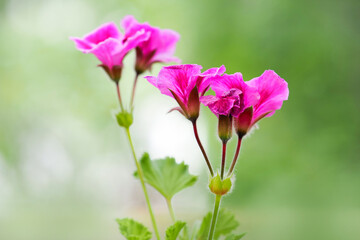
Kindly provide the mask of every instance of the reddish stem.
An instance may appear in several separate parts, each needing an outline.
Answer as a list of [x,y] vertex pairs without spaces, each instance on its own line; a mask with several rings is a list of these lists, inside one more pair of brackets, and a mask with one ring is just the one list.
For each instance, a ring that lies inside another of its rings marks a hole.
[[192,121],[194,133],[196,139],[199,147],[202,153],[207,165],[211,175],[212,176],[214,175],[212,167],[210,162],[205,151],[198,135],[197,127],[196,123],[196,119],[195,121]]
[[118,98],[120,106],[122,111],[124,111],[123,105],[121,97],[119,83],[116,83],[116,86]]
[[136,86],[139,75],[140,74],[136,72],[136,73],[133,86],[131,98],[130,107],[131,109],[133,106],[133,105],[135,94]]
[[238,154],[239,156],[242,141],[242,137],[239,136],[238,139],[237,147],[236,150],[232,163],[227,175],[230,176],[232,173],[235,167],[238,157]]
[[221,179],[223,179],[225,166],[226,155],[226,151],[227,141],[223,141],[222,146],[222,155],[221,170]]

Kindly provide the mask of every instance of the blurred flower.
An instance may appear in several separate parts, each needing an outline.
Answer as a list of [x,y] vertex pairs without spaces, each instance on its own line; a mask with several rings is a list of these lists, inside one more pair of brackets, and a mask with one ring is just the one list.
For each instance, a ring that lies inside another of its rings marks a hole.
[[222,66],[219,68],[212,68],[202,73],[201,72],[202,66],[194,64],[189,64],[187,65],[177,65],[165,67],[162,68],[157,77],[149,76],[145,77],[149,82],[160,90],[164,94],[173,97],[178,103],[181,108],[175,108],[172,110],[177,110],[190,120],[194,121],[198,118],[200,105],[199,98],[199,94],[203,95],[208,88],[210,82],[206,79],[224,73],[226,67]]
[[180,62],[180,60],[173,56],[176,48],[176,44],[180,37],[178,33],[172,30],[166,29],[160,29],[156,27],[153,27],[147,23],[138,23],[136,19],[132,16],[127,16],[122,20],[121,24],[125,30],[125,39],[130,38],[137,34],[140,31],[144,31],[149,34],[149,38],[141,43],[136,47],[136,60],[135,69],[138,75],[151,68],[152,64],[156,62]]
[[112,80],[118,82],[120,78],[123,65],[123,59],[129,51],[137,46],[142,42],[149,38],[150,34],[144,30],[140,30],[133,33],[130,37],[126,37],[120,33],[117,27],[114,23],[110,22],[104,24],[90,33],[86,35],[82,38],[73,37],[69,38],[74,41],[78,50],[82,51],[84,53],[91,53],[95,55],[102,63],[100,66],[106,71]]

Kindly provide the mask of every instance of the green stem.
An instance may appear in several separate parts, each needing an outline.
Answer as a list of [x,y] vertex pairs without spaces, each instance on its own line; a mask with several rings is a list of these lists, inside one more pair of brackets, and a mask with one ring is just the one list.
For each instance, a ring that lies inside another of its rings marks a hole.
[[169,211],[172,219],[175,224],[176,220],[176,219],[172,205],[171,199],[166,199]]
[[156,236],[157,239],[160,240],[160,236],[158,230],[153,212],[145,184],[143,172],[141,167],[137,159],[133,144],[130,133],[129,128],[126,128],[126,132],[128,139],[132,152],[133,156],[137,169],[139,177],[142,187],[145,197],[148,208],[152,223]]
[[214,235],[216,223],[220,206],[221,198],[223,196],[219,195],[216,195],[214,210],[212,217],[212,220],[209,234],[208,239],[208,240],[212,240]]

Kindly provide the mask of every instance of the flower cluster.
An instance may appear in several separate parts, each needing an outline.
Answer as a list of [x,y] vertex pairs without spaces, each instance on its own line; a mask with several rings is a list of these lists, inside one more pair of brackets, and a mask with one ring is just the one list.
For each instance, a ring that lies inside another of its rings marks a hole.
[[179,62],[179,59],[173,57],[177,43],[179,39],[179,34],[174,31],[166,29],[162,30],[156,27],[152,27],[147,23],[138,23],[133,16],[125,16],[121,24],[125,31],[124,35],[119,31],[115,23],[112,22],[104,24],[82,38],[73,37],[69,38],[75,42],[77,49],[85,53],[93,53],[101,62],[100,66],[107,72],[111,79],[117,82],[120,80],[123,66],[123,60],[130,50],[136,48],[136,60],[135,69],[138,74],[142,73],[146,70],[150,69],[153,63],[160,62],[170,62],[172,61]]
[[[162,93],[175,99],[179,106],[169,111],[177,110],[192,123],[195,138],[205,160],[211,176],[209,186],[210,191],[215,194],[215,205],[209,229],[201,227],[196,234],[198,239],[213,239],[220,205],[221,197],[231,191],[232,185],[231,177],[239,155],[242,139],[260,119],[271,116],[282,107],[283,101],[288,99],[289,92],[287,82],[272,70],[267,70],[259,76],[249,81],[244,81],[241,73],[225,74],[225,66],[215,67],[202,72],[202,66],[194,64],[164,66],[157,76],[146,76],[145,78]],[[178,58],[173,56],[180,35],[172,30],[155,28],[147,23],[140,23],[132,16],[127,16],[120,22],[125,32],[122,34],[114,23],[106,23],[82,38],[72,37],[78,49],[84,53],[92,53],[101,61],[100,65],[116,84],[119,103],[121,110],[116,116],[119,125],[124,128],[130,145],[137,170],[134,175],[140,179],[156,238],[160,240],[160,236],[150,202],[145,183],[149,184],[159,191],[166,199],[171,216],[175,224],[168,229],[166,237],[170,231],[173,236],[175,240],[181,229],[185,226],[184,222],[175,221],[175,216],[171,203],[172,196],[181,190],[194,184],[196,177],[188,173],[187,168],[184,164],[177,164],[173,158],[169,158],[150,161],[148,154],[144,154],[140,161],[138,161],[132,141],[129,129],[133,122],[133,102],[136,84],[138,76],[151,68],[154,63],[181,62]],[[199,137],[197,129],[197,120],[200,114],[201,103],[209,108],[218,118],[218,135],[222,142],[221,172],[215,176],[213,168]],[[119,84],[123,67],[123,59],[133,48],[136,52],[136,59],[134,68],[135,78],[130,103],[131,112],[125,110],[122,103]],[[121,233],[126,237],[136,238],[141,235],[143,239],[151,239],[151,234],[143,225],[130,219],[118,220]],[[224,179],[224,173],[226,164],[226,146],[234,130],[238,137],[238,142],[232,162]],[[245,234],[224,236],[224,239],[239,239]],[[182,239],[190,239],[185,230]],[[201,225],[208,224],[207,216]],[[210,89],[216,94],[214,95],[207,94]]]

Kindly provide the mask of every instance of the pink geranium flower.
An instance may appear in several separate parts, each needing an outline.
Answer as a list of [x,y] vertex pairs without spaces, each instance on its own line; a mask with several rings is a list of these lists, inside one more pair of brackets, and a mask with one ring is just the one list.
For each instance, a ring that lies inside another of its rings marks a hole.
[[136,61],[135,68],[138,74],[139,74],[151,68],[152,64],[156,62],[180,62],[180,60],[173,56],[176,48],[176,44],[180,37],[178,33],[172,30],[166,29],[161,29],[152,26],[147,23],[138,23],[136,19],[132,16],[126,16],[122,21],[122,25],[125,30],[125,38],[130,38],[137,34],[136,33],[140,31],[144,31],[150,34],[149,38],[141,43],[136,47]]
[[165,67],[162,68],[157,77],[149,76],[145,77],[149,82],[160,90],[164,94],[173,97],[179,104],[180,108],[175,108],[190,120],[195,121],[199,114],[199,95],[203,95],[208,88],[210,83],[208,78],[225,73],[225,67],[213,68],[201,73],[202,66],[193,64],[188,64],[186,65],[177,65]]
[[205,106],[208,106],[213,113],[218,116],[223,115],[225,116],[230,115],[234,117],[238,117],[245,109],[255,104],[259,100],[259,95],[254,87],[247,85],[243,80],[241,73],[236,73],[231,75],[225,74],[222,76],[217,76],[209,78],[208,80],[210,83],[211,88],[216,92],[216,96],[212,96],[210,95],[201,97],[200,100]]
[[265,117],[269,117],[273,115],[276,111],[282,107],[283,101],[287,100],[289,95],[289,91],[287,82],[278,75],[272,70],[266,70],[261,76],[253,79],[245,83],[250,87],[255,88],[259,95],[259,100],[254,104],[253,104],[251,109],[249,109],[238,117],[235,121],[235,127],[239,134],[244,134],[257,122],[261,119]]
[[86,35],[82,38],[73,37],[69,38],[74,41],[78,50],[82,51],[84,53],[91,53],[95,55],[102,63],[100,66],[104,68],[104,69],[115,82],[118,82],[121,76],[121,72],[123,65],[123,59],[129,51],[137,46],[142,42],[147,40],[150,36],[150,34],[144,30],[140,30],[135,32],[130,36],[125,37],[125,36],[121,34],[115,24],[111,22],[104,24],[90,33]]

